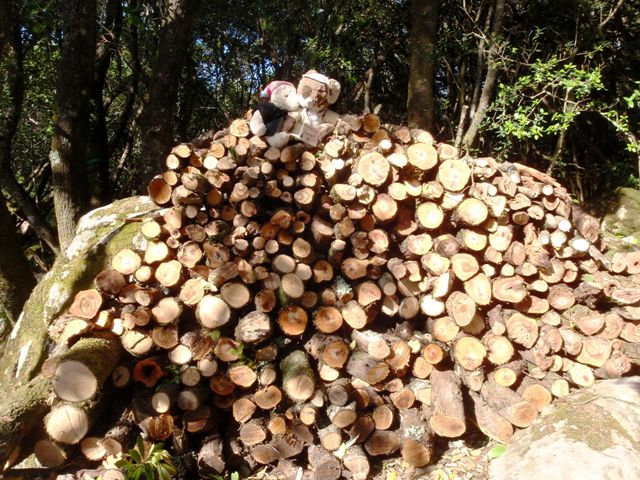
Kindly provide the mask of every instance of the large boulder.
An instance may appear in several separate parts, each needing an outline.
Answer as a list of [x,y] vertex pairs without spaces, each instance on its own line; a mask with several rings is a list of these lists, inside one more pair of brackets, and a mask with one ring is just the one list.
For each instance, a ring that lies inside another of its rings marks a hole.
[[7,391],[27,382],[36,374],[47,354],[47,326],[69,305],[77,291],[91,287],[95,275],[109,266],[112,258],[120,249],[131,247],[139,233],[139,223],[126,221],[133,218],[147,216],[158,207],[147,197],[130,197],[89,212],[80,219],[74,239],[64,254],[59,256],[50,270],[37,285],[25,305],[24,310],[8,338],[0,359],[0,391]]
[[640,190],[628,188],[619,188],[617,191],[616,199],[609,211],[603,218],[601,230],[604,238],[608,245],[614,249],[619,251],[624,250],[629,250],[631,246],[640,247]]
[[637,480],[640,476],[640,389],[640,377],[629,377],[620,379],[601,381],[589,388],[558,400],[544,411],[538,420],[528,428],[520,431],[514,436],[505,453],[490,465],[490,480],[549,480],[553,479],[574,480]]

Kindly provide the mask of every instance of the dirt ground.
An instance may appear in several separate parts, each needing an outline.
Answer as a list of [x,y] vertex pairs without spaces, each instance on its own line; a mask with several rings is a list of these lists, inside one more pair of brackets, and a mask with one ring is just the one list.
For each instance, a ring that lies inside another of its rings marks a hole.
[[[498,444],[477,431],[470,431],[463,439],[447,440],[439,437],[436,444],[435,459],[434,463],[424,468],[416,469],[403,462],[401,458],[383,460],[382,465],[372,472],[371,480],[487,480],[490,460],[488,455],[490,450]],[[273,475],[271,469],[265,468],[247,480],[280,480],[284,478],[280,475]],[[312,477],[303,474],[301,467],[297,479],[293,477],[285,480],[305,480]]]
[[488,452],[497,444],[481,434],[474,432],[464,439],[451,440],[441,439],[441,443],[436,445],[436,462],[422,469],[412,468],[400,460],[396,460],[385,463],[383,470],[376,478],[376,480],[484,480],[488,479],[488,467],[489,463]]

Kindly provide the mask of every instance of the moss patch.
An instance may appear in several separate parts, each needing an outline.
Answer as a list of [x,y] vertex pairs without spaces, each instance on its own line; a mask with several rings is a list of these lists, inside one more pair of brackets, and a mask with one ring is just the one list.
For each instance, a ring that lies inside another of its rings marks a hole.
[[621,438],[628,440],[631,444],[635,443],[634,439],[613,414],[595,401],[601,397],[597,394],[587,391],[568,399],[557,402],[552,412],[538,421],[549,427],[545,428],[530,428],[527,435],[532,444],[549,435],[554,431],[573,441],[586,444],[591,450],[603,452],[619,444]]
[[79,223],[76,237],[69,248],[70,259],[60,255],[51,269],[35,288],[25,306],[23,314],[10,335],[8,342],[0,360],[0,389],[12,388],[17,384],[24,384],[35,375],[47,353],[47,326],[67,308],[77,291],[91,287],[96,274],[108,266],[113,256],[121,249],[130,247],[139,233],[140,222],[127,223],[124,219],[147,215],[158,208],[146,197],[133,197],[118,201],[89,213],[83,217]]
[[608,245],[617,250],[627,250],[634,246],[640,246],[640,191],[629,188],[620,188],[617,192],[616,202],[610,212],[603,217],[602,228],[603,235]]

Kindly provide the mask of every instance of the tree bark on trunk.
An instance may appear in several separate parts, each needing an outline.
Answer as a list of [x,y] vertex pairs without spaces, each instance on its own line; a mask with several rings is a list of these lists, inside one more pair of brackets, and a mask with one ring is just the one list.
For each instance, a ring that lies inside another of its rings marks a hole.
[[31,291],[35,285],[36,281],[29,264],[21,249],[16,247],[19,243],[14,222],[3,198],[0,194],[0,304],[5,311],[12,323],[16,322]]
[[496,0],[494,15],[491,31],[491,44],[489,50],[487,65],[488,70],[485,78],[478,104],[468,129],[463,139],[463,146],[469,148],[475,143],[480,126],[484,118],[492,97],[498,73],[498,68],[495,63],[496,51],[496,38],[499,34],[502,27],[505,7],[505,0]]
[[167,16],[159,33],[159,37],[150,84],[148,88],[148,99],[144,109],[140,123],[142,133],[139,184],[141,191],[146,191],[146,185],[154,173],[163,169],[165,157],[173,143],[174,117],[176,113],[177,97],[181,71],[186,58],[187,49],[191,40],[193,21],[198,0],[167,0]]
[[90,118],[90,100],[96,60],[96,2],[84,0],[68,0],[57,2],[62,21],[63,35],[61,43],[56,105],[57,115],[50,159],[52,167],[52,181],[55,210],[61,247],[64,251],[73,237],[79,216],[87,210],[89,205],[89,190],[87,178],[87,158],[89,143],[91,137]]
[[414,0],[412,8],[412,23],[410,40],[411,48],[411,59],[410,76],[408,90],[408,120],[410,128],[421,128],[431,131],[435,130],[435,116],[437,104],[435,96],[435,45],[438,26],[438,19],[440,0]]
[[95,76],[91,93],[91,134],[88,149],[87,171],[90,188],[90,209],[97,208],[111,201],[111,190],[110,185],[109,162],[110,155],[106,117],[107,113],[107,108],[104,103],[103,94],[108,69],[118,46],[122,25],[122,4],[120,0],[109,0],[106,5],[104,13],[105,19],[103,32],[98,40]]
[[0,4],[0,85],[5,85],[6,89],[0,90],[0,148],[0,185],[20,210],[37,235],[57,254],[59,250],[56,236],[53,230],[40,213],[31,197],[17,181],[13,173],[11,163],[12,144],[20,118],[24,94],[24,80],[22,47],[19,30],[21,23],[13,1],[5,1]]

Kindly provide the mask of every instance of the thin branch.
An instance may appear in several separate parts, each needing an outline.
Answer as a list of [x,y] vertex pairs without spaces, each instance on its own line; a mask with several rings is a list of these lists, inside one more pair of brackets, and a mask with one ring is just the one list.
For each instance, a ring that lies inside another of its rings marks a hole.
[[372,68],[368,68],[367,74],[368,74],[364,89],[364,106],[363,113],[371,113],[370,104],[370,92],[373,79],[373,74],[374,72]]
[[[38,235],[51,249],[56,255],[59,251],[58,242],[54,231],[37,208],[33,199],[15,177],[11,163],[13,141],[20,119],[23,106],[24,94],[24,78],[22,45],[19,30],[19,25],[4,12],[0,14],[6,22],[2,24],[2,36],[6,41],[3,46],[6,71],[6,82],[8,98],[0,120],[0,181],[0,186],[5,190],[12,202],[18,206],[24,217]],[[10,11],[9,1],[4,5]]]
[[459,149],[462,142],[463,135],[464,131],[464,127],[466,122],[467,113],[469,109],[469,105],[463,105],[461,111],[454,145],[456,149]]
[[408,33],[404,33],[396,38],[384,51],[377,55],[371,63],[368,69],[364,73],[361,79],[352,89],[345,101],[345,106],[352,106],[353,104],[359,97],[365,87],[367,80],[369,77],[369,71],[378,69],[392,52],[406,39]]
[[618,0],[617,4],[614,7],[610,12],[605,19],[600,22],[598,26],[598,31],[601,36],[604,36],[604,27],[612,20],[619,9],[624,3],[625,0]]

